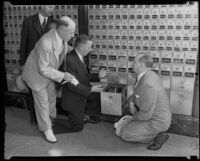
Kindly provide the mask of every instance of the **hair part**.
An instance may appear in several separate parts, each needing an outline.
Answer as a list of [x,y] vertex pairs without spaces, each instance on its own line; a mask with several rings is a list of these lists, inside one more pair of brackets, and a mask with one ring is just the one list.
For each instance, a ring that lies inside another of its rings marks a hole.
[[85,44],[89,41],[92,41],[87,35],[83,34],[79,36],[78,36],[75,41],[74,47],[77,48],[75,47],[79,47],[83,44]]
[[60,20],[61,19],[55,19],[54,22],[56,22],[56,29],[60,27],[61,26],[69,27],[69,26],[68,22]]
[[153,66],[153,60],[152,56],[148,55],[150,54],[143,53],[139,53],[139,55],[141,55],[138,59],[138,60],[140,63],[144,63],[145,67],[148,68],[152,68]]

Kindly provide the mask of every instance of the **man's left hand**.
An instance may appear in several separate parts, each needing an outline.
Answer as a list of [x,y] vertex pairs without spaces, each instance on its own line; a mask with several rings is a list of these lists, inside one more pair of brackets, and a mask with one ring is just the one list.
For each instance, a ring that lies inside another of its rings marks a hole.
[[104,78],[112,73],[111,72],[110,70],[101,69],[99,73],[99,77],[100,79]]

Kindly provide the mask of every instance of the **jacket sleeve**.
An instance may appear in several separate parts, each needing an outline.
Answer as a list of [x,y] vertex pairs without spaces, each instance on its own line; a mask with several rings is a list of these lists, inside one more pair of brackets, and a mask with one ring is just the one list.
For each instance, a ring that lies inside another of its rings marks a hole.
[[26,60],[26,55],[27,55],[29,54],[25,52],[27,52],[28,42],[28,31],[29,33],[28,26],[28,19],[26,19],[28,18],[24,19],[22,26],[21,33],[20,50],[20,65],[24,65]]
[[[67,83],[63,85],[68,87],[67,88],[75,93],[76,93],[84,97],[88,97],[90,95],[91,91],[91,87],[89,86],[84,85],[79,82],[79,84],[75,86],[72,84],[68,82],[69,83]],[[76,70],[72,63],[68,60],[70,59],[66,59],[66,71],[75,76],[77,80],[77,78],[78,78]]]
[[37,55],[38,53],[37,59],[38,67],[40,74],[44,75],[43,76],[48,78],[57,82],[61,82],[62,81],[64,77],[64,73],[54,68],[49,65],[50,63],[50,55],[53,54],[51,50],[52,49],[48,49],[50,48],[46,46],[48,46],[44,40],[40,40],[39,43],[35,44],[37,45]]
[[136,99],[139,99],[139,111],[134,113],[134,115],[133,115],[135,119],[140,120],[149,120],[151,118],[156,105],[157,97],[158,93],[155,88],[151,87],[147,88],[146,90],[142,91],[142,92],[139,98]]

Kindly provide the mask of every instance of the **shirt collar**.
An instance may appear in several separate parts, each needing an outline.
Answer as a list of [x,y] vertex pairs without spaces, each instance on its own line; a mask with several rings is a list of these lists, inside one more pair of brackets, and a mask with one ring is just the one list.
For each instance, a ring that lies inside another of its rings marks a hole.
[[140,73],[137,77],[137,82],[139,82],[139,81],[146,72],[145,70],[144,72]]
[[39,18],[41,26],[44,20],[45,17],[47,23],[48,17],[41,16],[43,15],[39,12]]
[[83,57],[75,48],[75,50],[77,53],[82,62],[83,62]]

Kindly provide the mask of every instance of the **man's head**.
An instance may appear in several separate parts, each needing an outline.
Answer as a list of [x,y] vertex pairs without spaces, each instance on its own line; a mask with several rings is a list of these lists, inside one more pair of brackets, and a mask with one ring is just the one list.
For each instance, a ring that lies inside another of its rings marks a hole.
[[62,39],[66,41],[69,41],[73,36],[74,38],[74,34],[76,27],[76,25],[74,21],[70,18],[66,16],[64,16],[59,19],[55,20],[56,24],[56,28],[57,32],[61,38]]
[[76,38],[75,43],[75,49],[79,51],[78,52],[83,56],[86,56],[91,50],[92,52],[92,40],[89,40],[91,39],[87,36],[83,34]]
[[148,69],[152,68],[153,66],[153,61],[152,57],[148,54],[144,53],[138,53],[135,58],[133,65],[133,70],[138,74],[139,74],[147,70]]
[[54,13],[55,5],[42,5],[41,8],[40,12],[44,17],[48,17],[53,15]]

